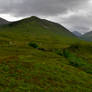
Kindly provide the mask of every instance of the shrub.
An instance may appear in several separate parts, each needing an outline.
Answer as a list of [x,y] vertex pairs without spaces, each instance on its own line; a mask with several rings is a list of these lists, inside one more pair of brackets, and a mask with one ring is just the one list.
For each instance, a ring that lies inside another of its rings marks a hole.
[[39,48],[38,44],[34,43],[35,42],[30,42],[29,45],[30,46],[34,48]]
[[72,44],[70,47],[71,48],[78,49],[82,46],[79,44]]
[[81,59],[75,56],[72,56],[69,61],[70,64],[76,67],[81,67],[85,65],[85,61],[84,61]]
[[81,67],[85,65],[85,61],[78,57],[72,53],[70,52],[66,49],[67,50],[63,50],[64,57],[68,59],[70,64],[71,65],[77,67]]
[[63,56],[63,55],[62,51],[58,49],[54,49],[54,52],[59,55],[62,56]]
[[63,54],[65,58],[66,56],[66,58],[70,57],[71,54],[70,53],[67,49],[63,49]]

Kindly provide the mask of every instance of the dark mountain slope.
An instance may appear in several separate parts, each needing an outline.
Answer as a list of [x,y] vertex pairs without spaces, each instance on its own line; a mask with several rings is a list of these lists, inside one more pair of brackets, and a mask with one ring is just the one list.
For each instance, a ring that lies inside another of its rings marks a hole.
[[77,31],[73,31],[73,34],[78,37],[81,37],[83,35],[81,33]]
[[88,41],[92,41],[92,31],[85,33],[81,38]]
[[8,24],[9,22],[6,20],[2,18],[0,18],[0,25]]

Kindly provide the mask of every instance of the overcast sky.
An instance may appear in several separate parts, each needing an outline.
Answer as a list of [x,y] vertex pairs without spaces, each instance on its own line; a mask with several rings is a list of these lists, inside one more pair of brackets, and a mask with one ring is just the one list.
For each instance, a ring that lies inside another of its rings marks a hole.
[[6,19],[11,21],[15,21],[21,19],[25,17],[32,16],[37,16],[43,18],[49,19],[50,20],[55,21],[63,25],[72,31],[78,31],[84,33],[88,31],[91,31],[92,29],[92,0],[0,0],[0,17],[2,17]]

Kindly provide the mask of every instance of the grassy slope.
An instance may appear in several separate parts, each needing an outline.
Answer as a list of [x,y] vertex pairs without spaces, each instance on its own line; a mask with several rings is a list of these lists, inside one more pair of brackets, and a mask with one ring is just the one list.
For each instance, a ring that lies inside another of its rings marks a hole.
[[[13,23],[6,26],[0,28],[0,92],[50,92],[77,92],[92,92],[92,86],[91,88],[92,82],[92,73],[85,70],[87,69],[84,70],[84,64],[82,64],[83,66],[75,66],[75,63],[71,64],[71,60],[75,60],[73,61],[76,62],[75,58],[77,57],[80,58],[85,61],[87,60],[88,63],[86,63],[87,65],[92,64],[91,59],[91,50],[90,52],[91,47],[89,47],[89,49],[86,53],[87,44],[89,43],[82,42],[80,43],[84,43],[79,45],[80,41],[69,32],[58,24],[54,24],[45,20],[40,20],[37,18],[33,17],[30,19],[26,19],[19,22]],[[27,45],[31,42],[33,42],[38,45],[39,48],[32,48],[34,47]],[[77,45],[71,47],[71,45],[77,43],[78,43]],[[70,52],[68,54],[64,51],[67,50]],[[71,58],[71,54],[75,54],[72,57],[74,58]],[[90,66],[87,67],[92,71],[91,70]],[[63,31],[61,33],[61,30],[65,30]],[[80,47],[84,46],[84,48]],[[84,56],[88,55],[88,57]],[[76,53],[72,52],[75,51]]]

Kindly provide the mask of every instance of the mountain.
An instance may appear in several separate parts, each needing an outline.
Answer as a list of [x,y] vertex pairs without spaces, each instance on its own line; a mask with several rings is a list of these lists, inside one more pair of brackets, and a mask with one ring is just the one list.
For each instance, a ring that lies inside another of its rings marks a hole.
[[92,41],[92,31],[85,33],[81,38],[88,41]]
[[83,35],[81,33],[77,31],[73,31],[73,34],[78,37],[81,37]]
[[0,18],[0,25],[8,24],[9,22],[6,20],[2,18]]
[[68,30],[60,24],[56,23],[43,19],[37,18],[39,17],[31,16],[33,17],[23,19],[23,20],[18,21],[2,26],[0,26],[0,92],[87,92],[91,92],[92,90],[92,43],[87,43],[89,42],[82,41],[79,39]]
[[[35,34],[37,30],[38,31],[42,33],[44,32],[45,33],[50,33],[56,35],[64,36],[69,37],[67,36],[72,37],[76,37],[71,33],[73,32],[71,32],[67,29],[61,25],[57,23],[52,22],[44,19],[41,19],[35,16],[31,16],[33,17],[25,18],[25,19],[9,24],[12,25],[13,27],[16,26],[21,25],[25,26],[22,24],[29,25],[30,24],[29,28],[30,26],[30,30],[32,27],[33,31],[32,29],[31,32],[35,32]],[[39,30],[40,27],[41,30]],[[42,30],[44,31],[41,31]]]

